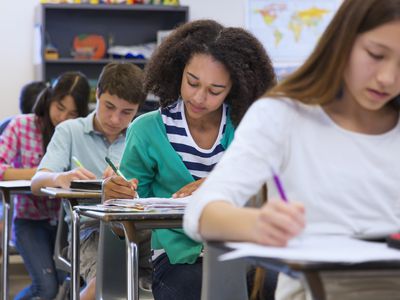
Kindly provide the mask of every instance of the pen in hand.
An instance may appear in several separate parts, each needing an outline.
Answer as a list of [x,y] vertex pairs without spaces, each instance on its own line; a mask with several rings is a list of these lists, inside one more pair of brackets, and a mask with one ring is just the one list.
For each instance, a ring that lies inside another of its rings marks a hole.
[[271,171],[273,176],[274,181],[280,196],[283,201],[287,203],[288,201],[287,197],[286,196],[285,192],[283,188],[283,186],[278,176],[271,167]]
[[80,162],[76,156],[72,156],[72,161],[79,167],[80,167],[84,168],[83,164]]
[[108,157],[105,157],[105,159],[108,164],[113,170],[115,173],[116,174],[123,178],[126,181],[128,181],[124,175],[122,173],[113,163]]
[[[116,174],[121,177],[126,181],[129,182],[129,180],[127,180],[127,179],[122,173],[114,164],[108,157],[105,157],[105,159],[108,164],[112,169],[115,173]],[[138,194],[135,190],[135,194],[134,198],[138,198]]]

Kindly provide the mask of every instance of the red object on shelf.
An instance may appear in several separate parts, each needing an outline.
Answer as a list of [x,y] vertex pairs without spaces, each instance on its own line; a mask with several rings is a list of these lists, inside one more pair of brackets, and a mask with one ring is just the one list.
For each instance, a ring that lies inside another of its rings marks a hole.
[[104,57],[106,52],[106,44],[104,38],[100,35],[90,35],[82,34],[75,37],[73,41],[73,54],[74,58],[79,59],[100,59]]

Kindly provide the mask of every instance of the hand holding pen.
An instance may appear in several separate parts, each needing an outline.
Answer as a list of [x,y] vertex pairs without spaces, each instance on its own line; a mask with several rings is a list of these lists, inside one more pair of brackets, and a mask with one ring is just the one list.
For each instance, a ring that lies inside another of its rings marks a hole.
[[69,188],[72,181],[75,180],[91,180],[96,179],[96,175],[91,172],[83,167],[82,163],[74,156],[73,155],[72,160],[76,165],[78,167],[73,169],[72,170],[55,174],[54,182],[57,187],[65,188]]
[[271,167],[271,171],[274,182],[279,194],[281,198],[284,202],[288,203],[288,200],[282,184],[279,177]]
[[138,182],[137,179],[128,180],[118,168],[114,164],[108,157],[104,157],[109,166],[113,169],[114,173],[119,176],[113,176],[105,180],[104,184],[103,184],[105,199],[111,199],[118,198],[127,199],[138,198],[138,195],[136,191]]
[[273,246],[285,246],[290,239],[300,234],[300,232],[304,229],[305,223],[304,207],[301,203],[293,201],[289,202],[279,176],[271,169],[272,176],[280,197],[282,201],[268,201],[258,210],[254,225],[254,234],[252,238],[256,243]]
[[124,175],[122,173],[113,163],[108,157],[105,157],[105,159],[108,164],[113,170],[115,173],[116,174],[121,177],[126,181],[128,181]]

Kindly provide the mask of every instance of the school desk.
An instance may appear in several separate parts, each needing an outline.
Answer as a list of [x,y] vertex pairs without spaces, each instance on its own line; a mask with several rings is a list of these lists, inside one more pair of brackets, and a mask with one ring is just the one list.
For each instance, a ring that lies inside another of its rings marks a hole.
[[[138,300],[138,252],[136,234],[137,230],[151,229],[174,228],[182,228],[182,224],[183,212],[171,211],[173,212],[116,212],[98,211],[98,207],[82,206],[76,206],[74,209],[72,219],[73,228],[72,233],[72,247],[73,275],[72,280],[74,288],[73,290],[72,299],[79,299],[79,291],[78,287],[79,273],[79,216],[81,215],[99,220],[106,223],[117,222],[122,226],[125,238],[126,257],[127,265],[126,273],[127,279],[127,293],[126,298],[129,300]],[[101,277],[101,274],[96,275]]]
[[12,200],[12,196],[16,194],[31,194],[30,188],[31,182],[27,180],[13,180],[11,181],[0,181],[0,191],[2,200],[3,208],[3,230],[2,247],[3,251],[2,262],[2,269],[1,276],[2,274],[1,291],[1,299],[5,300],[8,299],[8,293],[9,289],[8,282],[9,247],[9,233],[11,228],[12,220],[12,213],[11,208],[13,205]]
[[[95,191],[76,191],[69,189],[47,187],[40,190],[45,195],[50,197],[59,198],[62,200],[62,205],[66,211],[67,211],[71,214],[71,218],[73,218],[73,206],[79,204],[80,200],[84,200],[85,202],[98,203],[101,201],[101,190]],[[68,262],[62,255],[62,250],[59,244],[67,237],[60,237],[61,233],[68,231],[61,227],[64,226],[64,221],[61,213],[59,221],[59,225],[57,231],[55,250],[55,260],[56,266],[62,268],[60,269],[66,272],[70,272],[72,277],[76,276],[79,280],[79,269],[77,274],[74,269],[73,266],[73,260],[74,256],[72,253],[72,262]],[[79,286],[73,286],[73,280],[71,280],[71,291],[76,290],[79,296]],[[75,235],[77,236],[79,242],[79,230]],[[74,236],[73,231],[71,236]],[[71,228],[74,228],[73,224]]]
[[[243,271],[247,269],[243,267],[243,263],[259,266],[266,269],[270,269],[287,274],[291,277],[301,280],[305,288],[310,294],[313,300],[323,300],[327,299],[322,281],[320,275],[321,272],[341,271],[341,272],[354,271],[364,271],[366,275],[378,272],[382,274],[390,274],[394,273],[400,276],[400,260],[380,261],[357,263],[317,262],[303,261],[299,260],[258,257],[243,257],[230,261],[220,261],[218,257],[232,250],[225,243],[219,242],[209,242],[206,246],[204,261],[203,282],[205,289],[202,293],[210,299],[225,298],[226,294],[220,294],[226,292],[216,286],[221,282],[229,280],[236,280],[238,286],[242,287],[245,286]],[[239,263],[238,272],[231,268],[228,273],[223,271],[221,264],[233,262]],[[248,299],[243,296],[235,299]],[[232,274],[236,274],[234,279]]]

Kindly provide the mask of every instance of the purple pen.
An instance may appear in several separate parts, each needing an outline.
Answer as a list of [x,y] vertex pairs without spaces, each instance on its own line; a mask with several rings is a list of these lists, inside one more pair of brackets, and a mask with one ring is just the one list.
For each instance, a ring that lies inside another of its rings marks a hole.
[[288,200],[285,193],[281,182],[278,176],[274,171],[275,170],[271,169],[274,181],[277,188],[280,196],[284,202],[288,202]]

